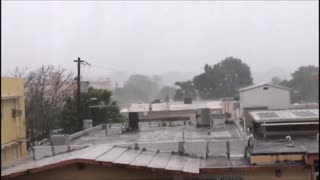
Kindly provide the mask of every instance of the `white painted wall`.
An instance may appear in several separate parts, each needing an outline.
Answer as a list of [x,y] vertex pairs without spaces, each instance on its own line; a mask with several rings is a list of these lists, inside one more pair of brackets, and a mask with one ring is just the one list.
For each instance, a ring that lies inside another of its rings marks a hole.
[[266,86],[262,86],[260,87],[240,92],[239,97],[240,95],[240,112],[243,117],[244,113],[243,115],[243,109],[248,107],[263,106],[267,106],[269,110],[270,109],[288,109],[290,106],[290,92],[287,90],[274,87],[268,86],[268,90],[264,90],[262,89]]

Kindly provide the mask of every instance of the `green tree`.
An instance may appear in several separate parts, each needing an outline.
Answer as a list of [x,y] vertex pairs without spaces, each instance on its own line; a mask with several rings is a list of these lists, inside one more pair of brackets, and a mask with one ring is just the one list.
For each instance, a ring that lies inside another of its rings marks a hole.
[[170,99],[174,96],[176,89],[176,88],[169,86],[164,86],[164,88],[163,86],[159,92],[158,97],[158,99],[160,99],[166,102],[170,101]]
[[247,64],[243,63],[239,58],[229,57],[216,64],[213,66],[205,65],[204,69],[204,73],[194,77],[193,82],[195,89],[197,89],[201,98],[207,99],[211,99],[225,97],[232,97],[236,95],[239,88],[247,86],[253,84],[253,79],[251,76],[250,68]]
[[[81,98],[80,117],[81,121],[80,122],[77,115],[76,106],[76,100],[73,98],[68,98],[59,117],[58,126],[63,129],[65,133],[73,133],[82,130],[82,120],[92,118],[94,126],[97,125],[108,122],[108,123],[113,122],[120,122],[122,119],[119,109],[116,102],[111,100],[111,92],[103,89],[99,89],[89,88],[87,93],[82,93]],[[88,107],[91,106],[91,108]]]
[[178,93],[177,97],[179,98],[177,99],[181,98],[179,96],[182,96],[182,99],[186,97],[196,98],[196,90],[194,86],[192,81],[190,80],[182,82],[176,82],[175,85],[179,87],[181,91],[176,90],[176,94]]
[[184,97],[184,94],[182,90],[181,89],[177,89],[173,98],[175,101],[182,101]]
[[305,102],[319,102],[319,68],[315,66],[310,65],[308,66],[302,66],[297,69],[292,75],[292,79],[288,81],[282,81],[281,85],[283,85],[289,87],[293,89],[293,92],[291,96],[292,98],[292,103],[304,101]]
[[138,74],[133,74],[135,75],[131,75],[122,88],[119,88],[114,91],[114,97],[118,102],[123,103],[147,102],[150,102],[157,97],[159,90],[159,84],[161,80],[158,76],[154,76],[152,79],[147,76],[142,75]]

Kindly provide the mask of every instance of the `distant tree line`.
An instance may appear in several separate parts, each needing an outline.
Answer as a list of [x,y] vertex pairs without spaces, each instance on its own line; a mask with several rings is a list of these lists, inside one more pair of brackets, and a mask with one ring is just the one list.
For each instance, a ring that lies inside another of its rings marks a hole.
[[168,102],[173,98],[176,88],[169,86],[167,86],[161,87],[161,79],[159,76],[155,76],[151,77],[145,75],[139,74],[134,74],[129,77],[129,79],[124,83],[123,87],[119,87],[114,90],[113,94],[113,98],[118,102],[122,104],[139,103],[139,102],[144,103],[151,103],[155,101],[156,100],[158,100],[162,102]]
[[[190,97],[194,99],[199,98],[207,100],[210,99],[217,99],[225,97],[238,97],[238,89],[253,84],[253,79],[251,75],[250,67],[237,58],[232,57],[228,57],[213,66],[206,64],[204,67],[204,72],[196,76],[191,80],[180,82],[176,82],[175,84],[178,88],[172,98],[177,101],[181,101],[185,97]],[[310,102],[319,102],[319,68],[315,66],[310,65],[308,66],[301,66],[296,71],[291,74],[291,79],[287,80],[283,80],[278,77],[272,77],[271,83],[287,87],[292,89],[291,94],[291,103]]]

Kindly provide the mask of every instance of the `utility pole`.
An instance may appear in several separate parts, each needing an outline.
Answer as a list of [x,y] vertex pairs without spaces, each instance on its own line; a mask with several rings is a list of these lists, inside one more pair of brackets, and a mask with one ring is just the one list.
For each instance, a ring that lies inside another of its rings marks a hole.
[[80,58],[79,56],[77,60],[72,60],[77,63],[77,76],[76,81],[77,79],[77,113],[78,119],[81,123],[80,114],[80,110],[81,112],[80,107],[81,100],[80,87],[80,82],[81,70],[80,72],[81,68],[81,64],[84,63],[86,64],[84,65],[91,65],[85,61],[80,59]]
[[77,79],[76,77],[77,83],[77,113],[79,121],[81,121],[80,118],[80,77],[81,71],[80,73],[81,67],[82,66],[80,66],[83,61],[84,63],[84,60],[81,60],[79,56],[77,60],[75,60],[73,61],[77,63]]

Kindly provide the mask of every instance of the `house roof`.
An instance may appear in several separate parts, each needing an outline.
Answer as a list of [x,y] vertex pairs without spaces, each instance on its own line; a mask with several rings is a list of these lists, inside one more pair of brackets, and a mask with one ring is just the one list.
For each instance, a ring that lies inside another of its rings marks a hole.
[[[34,161],[24,162],[15,166],[1,170],[1,179],[11,178],[28,174],[37,173],[78,163],[91,164],[110,167],[111,166],[124,165],[123,168],[134,168],[141,167],[147,170],[156,171],[178,173],[183,175],[198,174],[203,171],[209,170],[213,171],[216,170],[221,172],[222,170],[229,171],[232,169],[256,170],[258,168],[271,168],[276,166],[250,166],[248,159],[241,157],[235,157],[227,158],[222,156],[220,157],[215,157],[203,158],[195,157],[164,151],[159,151],[154,149],[136,148],[129,146],[109,145],[103,144],[105,145],[96,145],[74,151],[68,152]],[[286,167],[286,164],[281,166]]]
[[265,84],[256,84],[242,88],[238,89],[239,92],[241,92],[257,88],[264,86],[267,86],[277,88],[286,90],[291,91],[291,89],[286,87],[281,86],[268,83],[263,83]]

